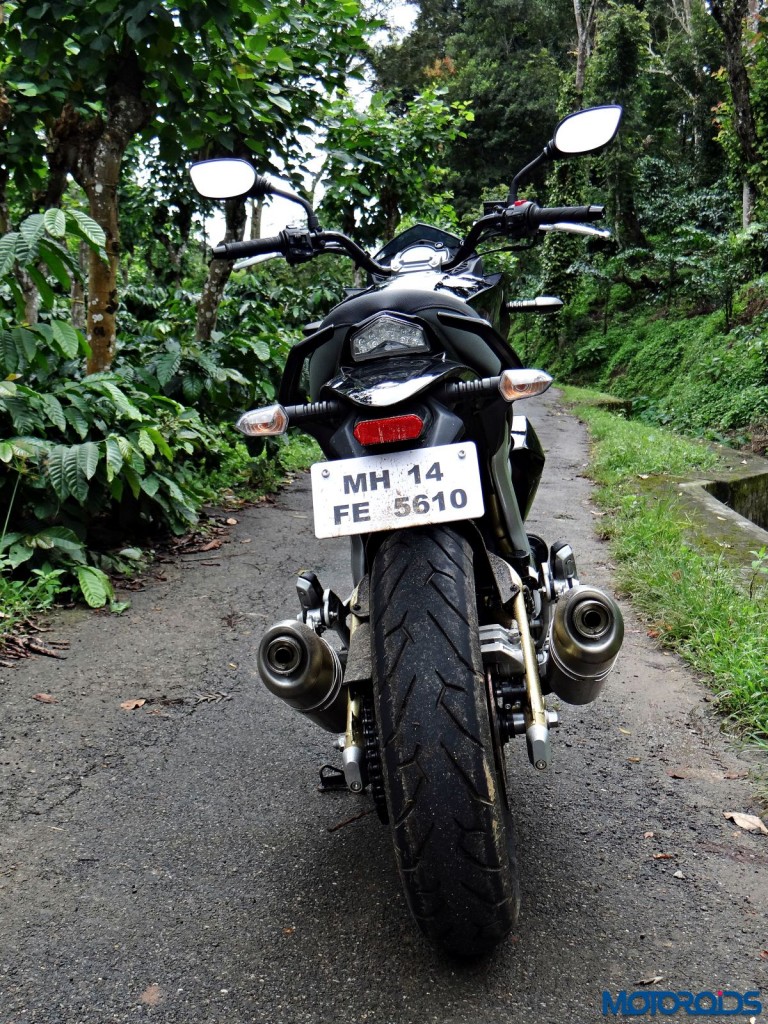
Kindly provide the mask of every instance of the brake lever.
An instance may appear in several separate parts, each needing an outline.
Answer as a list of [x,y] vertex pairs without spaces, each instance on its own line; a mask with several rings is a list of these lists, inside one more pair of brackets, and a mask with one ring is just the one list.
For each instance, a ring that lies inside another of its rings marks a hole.
[[282,258],[282,254],[278,253],[269,253],[251,257],[235,262],[232,267],[233,271],[236,271],[246,269],[254,265],[269,261],[276,258]]
[[540,225],[539,230],[545,232],[550,232],[554,231],[607,239],[612,238],[612,232],[608,229],[601,229],[593,227],[589,225],[564,222],[547,225]]

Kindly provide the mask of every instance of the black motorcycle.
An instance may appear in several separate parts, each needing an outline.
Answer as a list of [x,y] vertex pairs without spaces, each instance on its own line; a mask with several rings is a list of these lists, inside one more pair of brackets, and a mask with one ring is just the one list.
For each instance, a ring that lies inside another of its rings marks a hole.
[[345,254],[369,274],[369,286],[351,293],[289,353],[276,404],[244,413],[237,426],[248,437],[278,435],[295,425],[315,437],[328,459],[311,469],[315,532],[318,537],[350,536],[353,590],[346,600],[323,588],[313,572],[304,572],[297,581],[301,615],[270,627],[259,644],[258,667],[267,688],[334,736],[344,767],[322,769],[322,785],[370,792],[381,820],[389,823],[408,906],[424,935],[456,955],[474,956],[490,950],[511,931],[519,909],[519,880],[505,780],[505,745],[524,735],[530,761],[540,771],[550,764],[550,734],[558,715],[544,706],[547,692],[573,704],[587,704],[599,694],[623,641],[622,615],[612,598],[578,581],[574,553],[565,541],[551,547],[524,527],[545,464],[543,451],[527,417],[512,414],[514,403],[547,390],[551,377],[523,366],[505,340],[510,309],[551,308],[558,300],[506,303],[502,274],[485,274],[477,246],[494,238],[508,245],[530,244],[544,229],[606,235],[588,224],[604,215],[601,206],[546,208],[517,198],[517,184],[542,161],[595,151],[614,139],[622,110],[611,104],[566,116],[541,154],[516,175],[506,202],[490,202],[465,239],[421,224],[394,238],[373,258],[342,233],[322,230],[309,203],[272,185],[243,160],[209,160],[192,166],[193,184],[207,198],[285,194],[306,208],[307,227],[288,227],[275,237],[219,245],[213,257],[250,260],[264,254],[281,254],[293,265],[327,254]]

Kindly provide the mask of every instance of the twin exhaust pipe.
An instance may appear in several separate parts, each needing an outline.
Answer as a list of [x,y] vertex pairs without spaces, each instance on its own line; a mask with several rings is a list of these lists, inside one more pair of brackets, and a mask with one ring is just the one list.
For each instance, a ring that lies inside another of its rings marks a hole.
[[[568,704],[582,705],[592,702],[601,691],[622,645],[624,630],[622,614],[616,602],[597,588],[576,585],[557,601],[549,636],[549,659],[545,682],[554,693]],[[327,731],[338,734],[344,732],[347,718],[347,691],[342,685],[343,670],[337,652],[309,626],[298,620],[286,620],[271,627],[264,636],[258,649],[257,668],[268,690]]]

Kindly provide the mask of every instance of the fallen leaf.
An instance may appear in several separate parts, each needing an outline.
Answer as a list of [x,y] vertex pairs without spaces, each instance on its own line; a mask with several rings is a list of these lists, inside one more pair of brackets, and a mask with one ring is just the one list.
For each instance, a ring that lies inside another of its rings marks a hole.
[[238,521],[235,517],[230,517],[226,519],[226,524],[230,526],[233,526],[238,525]]
[[290,936],[294,934],[295,932],[295,928],[293,927],[286,927],[282,929],[282,931],[285,936]]
[[625,729],[621,727],[619,727],[620,734],[621,733],[625,735],[631,735],[631,731]]
[[162,1000],[162,992],[159,985],[155,984],[150,984],[140,996],[140,1001],[147,1006],[157,1006]]
[[766,949],[761,951],[759,955],[760,959],[767,960],[768,960],[768,949]]
[[681,770],[671,770],[666,773],[670,778],[675,779],[685,779],[689,776]]
[[195,550],[198,552],[205,552],[217,549],[221,547],[222,543],[221,539],[214,539],[204,544]]
[[657,984],[663,980],[663,976],[659,975],[654,975],[649,977],[641,979],[633,983],[636,985],[644,986]]
[[661,852],[662,853],[655,853],[652,859],[661,860],[673,859],[673,855],[669,853],[665,853]]
[[43,693],[39,693],[34,695],[33,695],[32,699],[42,703],[53,704],[58,702],[56,698],[49,694]]
[[120,705],[121,709],[128,711],[135,710],[142,707],[146,703],[146,699],[133,699],[124,701]]
[[745,769],[740,771],[734,770],[729,771],[724,774],[723,778],[727,780],[744,779],[748,777],[749,772]]
[[759,817],[738,812],[723,812],[723,816],[727,819],[731,820],[740,828],[749,831],[758,831],[768,835],[768,829]]
[[653,831],[646,831],[644,834],[644,838],[647,839],[654,838],[655,834]]
[[642,760],[638,757],[630,757],[626,760],[630,763],[640,763],[641,761]]
[[680,879],[684,879],[685,877],[682,871],[678,869],[673,875],[674,878]]
[[649,478],[649,474],[638,474],[638,478],[644,480],[650,479]]

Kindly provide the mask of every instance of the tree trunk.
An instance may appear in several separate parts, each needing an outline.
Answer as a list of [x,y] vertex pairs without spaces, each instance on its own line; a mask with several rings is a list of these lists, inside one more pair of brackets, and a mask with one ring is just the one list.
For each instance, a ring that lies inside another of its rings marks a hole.
[[262,228],[262,218],[264,205],[262,200],[251,200],[250,205],[250,229],[249,236],[250,240],[255,240],[261,238]]
[[[198,307],[195,337],[198,342],[209,342],[216,325],[219,306],[226,284],[232,272],[232,263],[228,260],[211,259],[208,276],[205,282]],[[240,241],[243,239],[247,216],[246,202],[242,199],[231,199],[225,205],[226,228],[224,242]]]
[[87,340],[91,350],[87,364],[87,373],[97,373],[109,368],[114,358],[116,339],[116,316],[118,304],[117,275],[120,248],[117,193],[121,166],[125,145],[108,130],[97,143],[93,159],[93,176],[86,182],[82,182],[89,200],[89,214],[105,231],[107,260],[103,261],[99,255],[91,251],[89,257],[87,320]]
[[574,88],[577,110],[583,95],[587,64],[592,47],[598,0],[590,0],[585,14],[581,0],[573,0],[574,13],[576,22],[577,34],[576,69],[575,73]]
[[748,227],[752,220],[755,204],[760,194],[755,177],[755,165],[757,161],[757,134],[754,113],[751,101],[750,82],[743,50],[743,34],[744,22],[749,10],[749,0],[712,0],[710,7],[711,13],[723,33],[725,62],[732,99],[734,115],[734,128],[740,151],[740,170],[743,186],[743,226]]
[[114,357],[116,340],[118,295],[117,283],[120,248],[118,213],[118,188],[123,157],[131,140],[149,120],[153,108],[142,99],[144,78],[135,54],[127,43],[110,70],[107,86],[105,117],[87,120],[69,106],[65,107],[60,118],[51,126],[51,150],[50,161],[53,178],[71,172],[87,195],[90,215],[105,231],[107,262],[91,251],[89,257],[88,294],[86,332],[91,351],[87,364],[87,373],[100,372],[109,368]]

